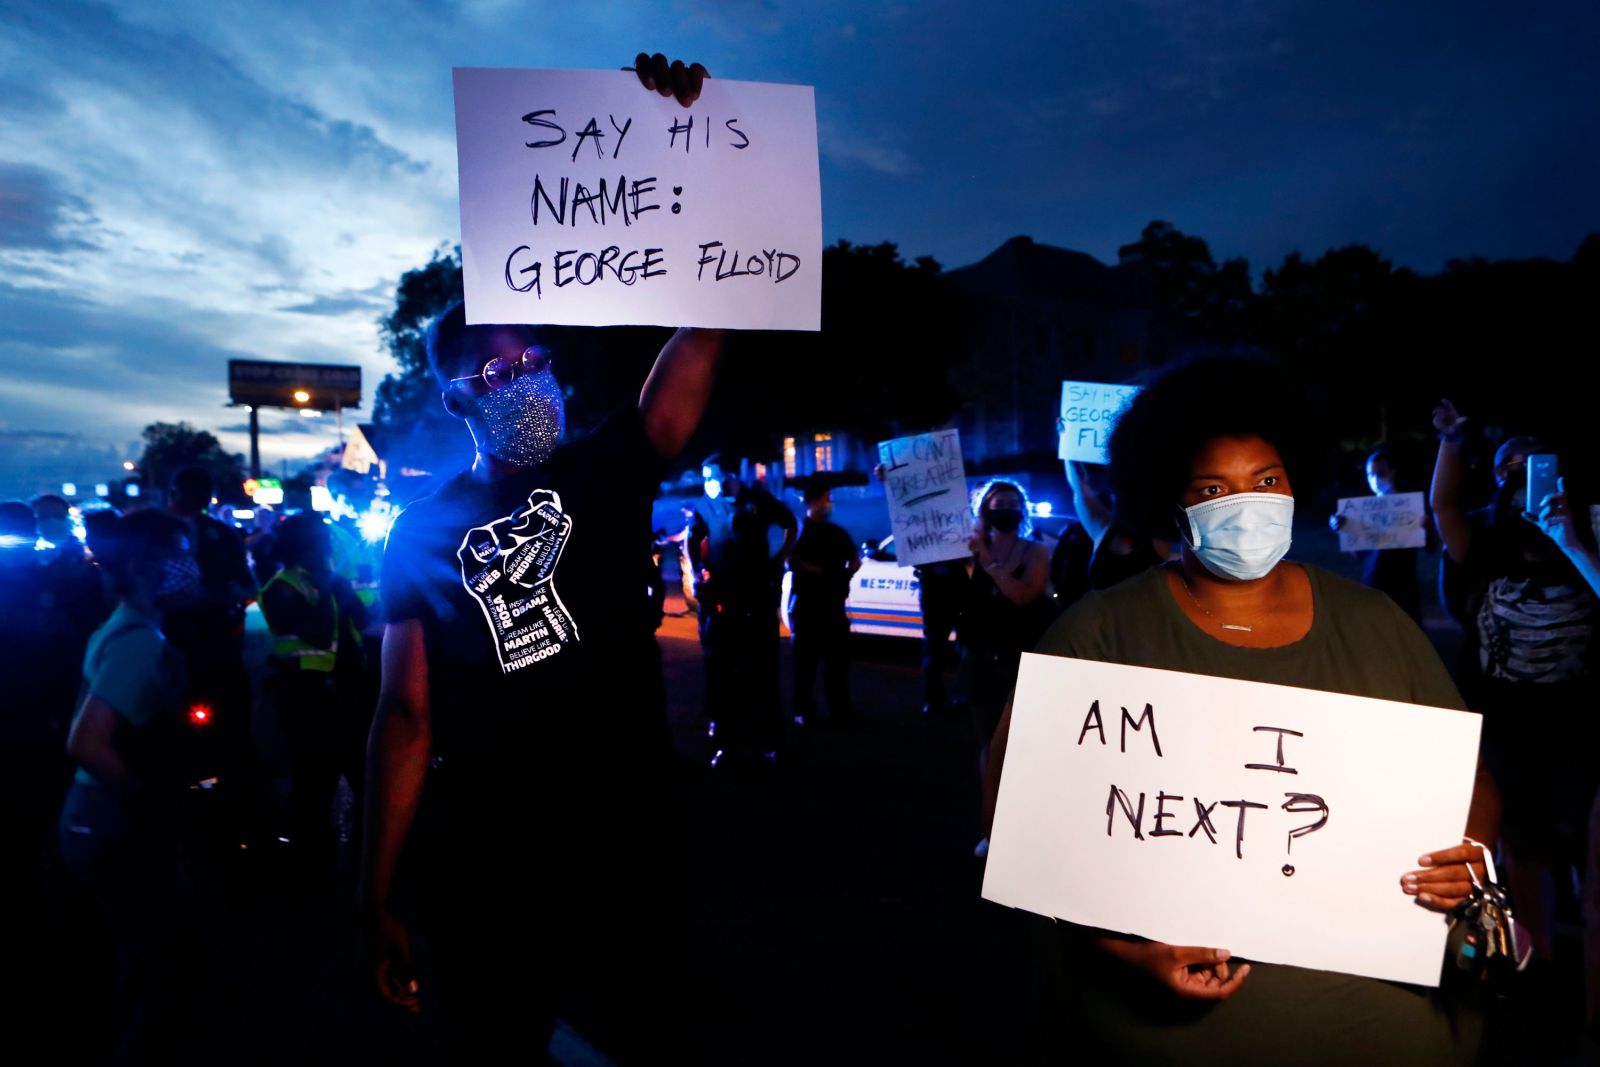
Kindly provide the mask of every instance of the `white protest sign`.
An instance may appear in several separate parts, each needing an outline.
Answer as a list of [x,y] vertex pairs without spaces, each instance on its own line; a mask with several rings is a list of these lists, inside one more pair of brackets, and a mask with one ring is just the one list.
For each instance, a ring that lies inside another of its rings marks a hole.
[[959,433],[951,429],[881,442],[878,448],[899,566],[903,567],[967,557],[970,553],[969,545],[974,523],[969,507]]
[[1139,390],[1139,386],[1063,381],[1060,413],[1058,459],[1103,464],[1107,462],[1105,449],[1115,419],[1125,405]]
[[1480,720],[1476,714],[1223,678],[1029,654],[1022,660],[982,895],[993,901],[1081,924],[1179,945],[1224,948],[1245,959],[1288,964],[1430,986],[1438,985],[1446,935],[1445,917],[1425,910],[1400,891],[1400,879],[1426,851],[1460,844],[1474,784]]
[[1352,552],[1376,549],[1413,548],[1425,546],[1427,539],[1423,494],[1418,492],[1339,499],[1337,513],[1344,518],[1338,530],[1341,551]]
[[810,330],[820,329],[821,209],[813,88],[709,79],[690,109],[642,88],[631,72],[456,68],[454,72],[466,313],[468,323],[635,324]]

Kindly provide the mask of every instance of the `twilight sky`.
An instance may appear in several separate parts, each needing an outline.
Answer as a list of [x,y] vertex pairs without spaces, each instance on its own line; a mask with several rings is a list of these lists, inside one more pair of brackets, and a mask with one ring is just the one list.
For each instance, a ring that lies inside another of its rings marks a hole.
[[[183,419],[218,432],[231,450],[247,450],[243,411],[225,408],[225,360],[240,357],[362,363],[369,391],[390,367],[374,327],[402,272],[458,238],[451,66],[622,67],[642,48],[704,62],[715,76],[816,85],[821,146],[825,240],[896,241],[904,252],[963,266],[1020,232],[1108,260],[1153,217],[1208,238],[1217,256],[1245,255],[1258,271],[1296,248],[1309,256],[1354,241],[1370,243],[1400,264],[1432,272],[1457,255],[1567,257],[1600,222],[1600,9],[1589,2],[1534,3],[1203,0],[1020,0],[999,4],[674,0],[560,5],[494,0],[386,0],[382,3],[0,0],[0,498],[113,475],[147,422]],[[334,442],[333,420],[264,413],[264,460],[306,457]]]

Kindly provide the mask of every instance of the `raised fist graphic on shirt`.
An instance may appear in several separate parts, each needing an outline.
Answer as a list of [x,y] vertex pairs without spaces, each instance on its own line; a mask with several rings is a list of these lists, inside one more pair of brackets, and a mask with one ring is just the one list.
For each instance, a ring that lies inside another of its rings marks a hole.
[[510,673],[554,656],[568,643],[579,639],[574,620],[561,602],[553,579],[573,527],[573,519],[562,510],[559,494],[542,488],[530,494],[526,505],[510,515],[468,530],[458,551],[464,586],[482,606],[503,672]]

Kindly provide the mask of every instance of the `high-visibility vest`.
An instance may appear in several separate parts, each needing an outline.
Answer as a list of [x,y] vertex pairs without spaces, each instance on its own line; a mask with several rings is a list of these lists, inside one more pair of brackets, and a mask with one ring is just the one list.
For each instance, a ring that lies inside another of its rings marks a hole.
[[[299,568],[284,567],[262,587],[260,601],[264,614],[268,612],[267,590],[280,581],[286,584],[309,604],[317,606],[321,600],[326,599],[328,609],[333,613],[332,642],[327,648],[316,646],[293,634],[278,634],[275,629],[273,656],[282,662],[295,664],[299,670],[331,673],[335,668],[340,620],[337,600],[330,591],[324,596]],[[271,619],[269,614],[267,621],[271,626]]]

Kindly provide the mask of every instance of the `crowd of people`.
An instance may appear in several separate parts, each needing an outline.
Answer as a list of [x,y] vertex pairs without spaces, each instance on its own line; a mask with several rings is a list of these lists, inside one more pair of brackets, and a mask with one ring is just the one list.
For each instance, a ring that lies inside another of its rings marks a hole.
[[[567,444],[552,355],[535,327],[467,327],[459,304],[428,335],[441,386],[480,446],[474,467],[401,515],[386,550],[380,605],[335,542],[345,532],[316,512],[283,517],[250,549],[239,531],[211,516],[211,477],[196,467],[177,473],[164,508],[81,514],[58,496],[0,503],[8,849],[35,861],[13,892],[41,894],[62,877],[80,894],[84,924],[115,944],[117,1056],[131,1063],[177,1043],[207,994],[193,905],[192,846],[207,825],[241,846],[281,847],[306,892],[328,892],[339,853],[331,813],[341,779],[350,789],[375,987],[398,1007],[422,1008],[408,930],[389,903],[427,782],[437,806],[417,848],[432,860],[418,893],[458,1049],[470,1060],[527,1025],[530,980],[544,1034],[585,984],[589,1009],[647,1021],[613,1052],[646,1062],[675,1047],[677,1000],[659,971],[603,967],[619,886],[671,896],[676,858],[662,797],[669,756],[659,658],[660,568],[644,597],[611,562],[649,552],[648,515],[664,463],[692,434],[720,358],[717,333],[681,330],[661,353],[639,405]],[[1484,714],[1483,761],[1468,836],[1494,843],[1517,907],[1523,956],[1552,960],[1559,923],[1595,913],[1592,815],[1600,782],[1590,744],[1600,569],[1590,511],[1566,490],[1531,501],[1525,471],[1544,441],[1510,436],[1495,451],[1487,504],[1468,510],[1467,419],[1446,401],[1432,416],[1439,443],[1429,500],[1429,547],[1365,551],[1358,583],[1289,559],[1295,500],[1321,477],[1317,441],[1292,419],[1296,387],[1268,360],[1210,359],[1174,366],[1148,385],[1116,424],[1107,468],[1067,463],[1075,517],[1048,548],[1018,480],[989,480],[974,490],[968,555],[918,568],[926,714],[966,709],[991,806],[1004,761],[1012,691],[1025,650],[1318,688]],[[1468,1003],[1385,983],[1254,963],[1230,967],[1225,948],[1168,946],[1059,924],[1047,939],[1060,1010],[1042,1031],[1120,1062],[1224,1048],[1243,1062],[1273,1062],[1288,1040],[1318,1026],[1358,1059],[1457,1062],[1479,1047],[1481,1018]],[[693,569],[716,767],[775,767],[790,723],[779,688],[779,596],[790,573],[794,726],[855,723],[848,593],[862,556],[821,483],[804,488],[804,520],[763,487],[743,483],[712,460],[682,536]],[[1468,893],[1472,845],[1419,841],[1430,857],[1398,890],[1446,912]],[[505,811],[584,870],[531,887],[486,812]],[[1441,603],[1461,629],[1459,661],[1447,671],[1423,631],[1427,551],[1439,545]],[[1407,486],[1393,452],[1376,449],[1364,466],[1374,496]],[[660,962],[684,951],[669,924],[625,939]],[[258,604],[271,645],[254,661],[244,641],[247,606]],[[261,750],[263,712],[283,741],[278,767]],[[626,487],[592,480],[594,469],[637,472]],[[1143,995],[1151,977],[1170,994],[1160,1012]]]
[[[365,644],[377,636],[369,610],[376,598],[353,553],[336,553],[333,539],[352,536],[317,513],[298,513],[261,525],[252,551],[240,531],[214,517],[215,486],[207,469],[178,470],[160,507],[79,509],[54,494],[0,504],[1,689],[4,693],[4,848],[21,862],[7,885],[8,915],[63,917],[69,943],[109,949],[111,1059],[139,1063],[195,1038],[196,1006],[206,994],[199,888],[229,851],[278,854],[294,893],[325,892],[339,857],[330,811],[341,775],[359,792],[374,686]],[[67,952],[29,938],[23,961],[42,970]],[[251,648],[246,611],[259,609],[265,643]]]
[[[430,325],[426,354],[445,403],[476,443],[472,466],[402,512],[388,537],[377,602],[337,543],[339,528],[313,512],[284,518],[253,544],[209,513],[216,488],[202,469],[179,471],[162,509],[84,514],[81,541],[63,498],[0,503],[0,601],[7,852],[33,861],[9,889],[43,896],[60,876],[116,953],[115,1060],[154,1063],[182,1055],[209,991],[193,910],[195,840],[217,826],[230,848],[286,848],[297,887],[326,894],[339,853],[331,810],[341,780],[353,795],[350,833],[367,978],[376,995],[403,1012],[445,1009],[455,1056],[472,1064],[547,1046],[558,1017],[605,1019],[606,1051],[622,1063],[692,1062],[674,895],[680,891],[660,650],[661,580],[636,580],[652,550],[651,505],[667,467],[696,433],[723,358],[719,330],[679,329],[661,350],[637,400],[582,437],[567,434],[558,342],[536,325],[470,326],[459,303]],[[973,533],[964,556],[919,568],[924,712],[967,711],[990,813],[1003,770],[1020,657],[1027,651],[1288,685],[1482,713],[1486,729],[1467,835],[1498,850],[1533,958],[1552,958],[1558,918],[1600,909],[1590,830],[1600,776],[1593,748],[1600,568],[1586,485],[1530,498],[1527,461],[1549,450],[1541,438],[1508,437],[1495,455],[1489,503],[1475,511],[1463,453],[1474,427],[1447,401],[1432,416],[1439,443],[1429,499],[1446,606],[1465,634],[1453,672],[1428,640],[1417,549],[1371,551],[1360,583],[1290,558],[1297,500],[1312,499],[1327,449],[1298,385],[1266,358],[1215,357],[1175,364],[1148,382],[1115,424],[1106,468],[1066,464],[1076,518],[1051,548],[1037,534],[1021,480],[988,480],[972,494]],[[1101,1062],[1469,1062],[1482,1045],[1483,1014],[1470,996],[1230,958],[1227,946],[1175,946],[1072,925],[1041,923],[1042,1043]],[[711,461],[684,535],[692,565],[715,766],[779,773],[786,730],[855,722],[846,600],[863,558],[820,483],[805,488],[803,514]],[[1486,874],[1476,844],[1419,840],[1420,867],[1397,875],[1396,893],[1449,913]],[[645,86],[692,106],[705,70],[641,54],[635,66]],[[791,574],[794,690],[784,714],[779,622],[784,573]],[[1398,458],[1381,448],[1365,464],[1374,495],[1406,488]],[[253,664],[245,634],[252,603],[270,631],[270,649]],[[263,713],[282,735],[281,767],[263,756]],[[426,929],[431,967],[418,967],[412,929]],[[657,920],[620,923],[645,898]]]

